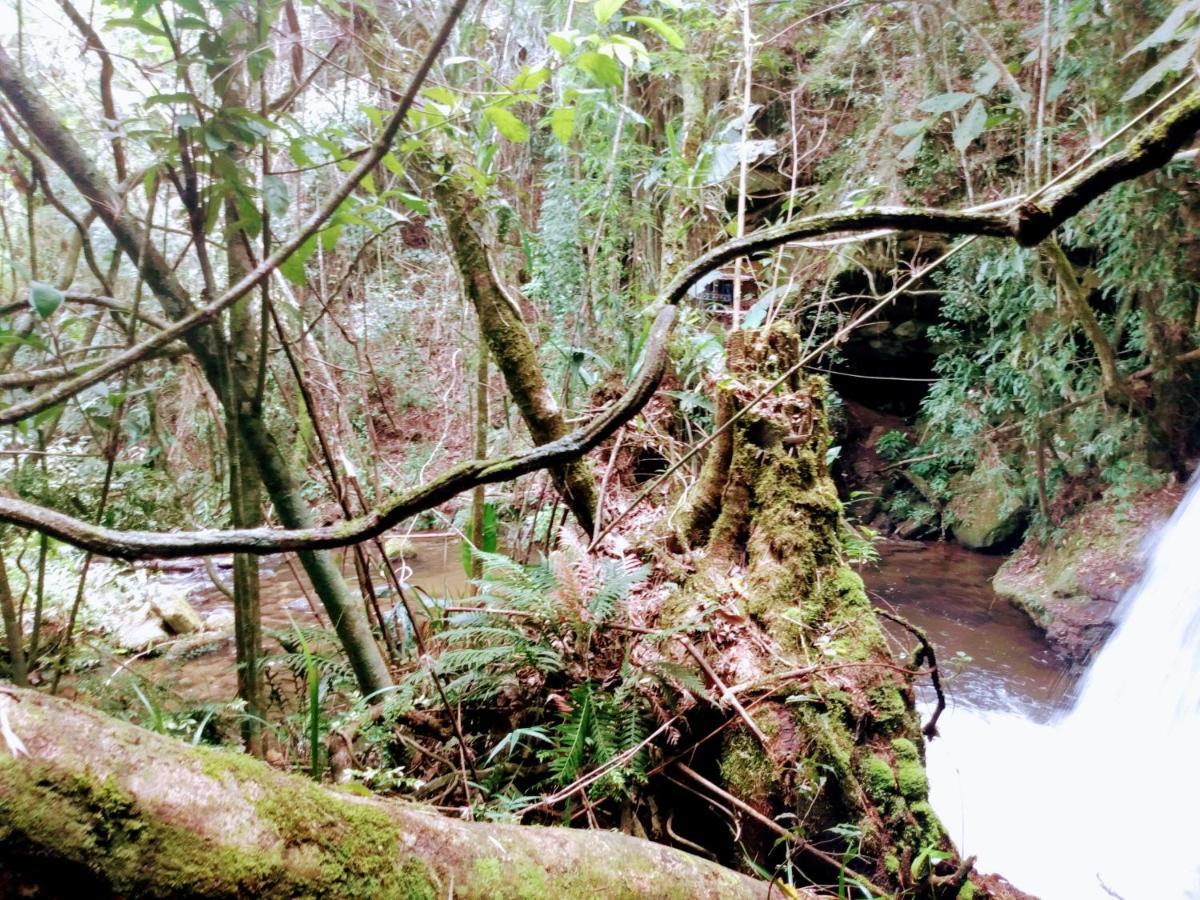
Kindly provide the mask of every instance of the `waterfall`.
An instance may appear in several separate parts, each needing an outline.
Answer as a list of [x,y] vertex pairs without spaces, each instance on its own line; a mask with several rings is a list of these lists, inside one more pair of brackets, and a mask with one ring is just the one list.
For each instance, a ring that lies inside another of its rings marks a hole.
[[1142,580],[1125,595],[1117,612],[1117,628],[1082,680],[1073,709],[1044,726],[1016,714],[957,709],[944,718],[943,738],[929,744],[932,800],[964,855],[977,854],[980,871],[995,871],[1044,900],[1104,900],[1116,896],[1129,900],[1197,900],[1200,896],[1200,476],[1167,525],[1158,533]]

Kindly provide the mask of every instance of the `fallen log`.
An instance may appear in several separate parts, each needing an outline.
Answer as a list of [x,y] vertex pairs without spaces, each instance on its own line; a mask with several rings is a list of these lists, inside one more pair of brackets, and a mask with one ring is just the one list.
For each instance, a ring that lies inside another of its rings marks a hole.
[[119,721],[76,703],[26,690],[0,687],[0,897],[295,897],[356,898],[595,897],[764,898],[769,886],[689,854],[618,833],[470,822],[448,818],[419,806],[330,789],[279,771],[243,755],[189,745]]

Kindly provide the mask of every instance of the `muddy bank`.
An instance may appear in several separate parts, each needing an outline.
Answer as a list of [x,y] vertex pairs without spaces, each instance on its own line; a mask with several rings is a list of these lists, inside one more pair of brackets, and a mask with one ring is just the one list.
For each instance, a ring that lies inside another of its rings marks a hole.
[[1142,575],[1146,540],[1165,523],[1184,495],[1184,487],[1173,481],[1165,486],[1126,498],[1105,494],[1070,517],[1045,541],[1030,535],[992,579],[995,592],[1026,613],[1043,632],[1057,653],[1069,663],[1084,664],[1112,631],[1112,617],[1122,596]]

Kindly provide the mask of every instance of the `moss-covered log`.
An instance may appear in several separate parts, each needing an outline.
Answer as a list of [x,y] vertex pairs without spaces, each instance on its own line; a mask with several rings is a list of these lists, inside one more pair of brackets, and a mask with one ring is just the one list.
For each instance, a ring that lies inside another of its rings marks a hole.
[[475,823],[443,817],[424,808],[336,791],[275,770],[248,757],[188,745],[115,720],[76,704],[30,691],[0,688],[0,722],[6,723],[5,739],[0,739],[0,896],[22,896],[36,888],[36,896],[142,897],[513,898],[674,897],[762,898],[768,886],[688,854],[616,833]]
[[[742,846],[756,848],[761,862],[779,853],[779,830],[763,827],[774,820],[794,835],[794,857],[809,877],[834,879],[845,862],[873,885],[909,896],[956,896],[967,870],[937,874],[925,863],[931,851],[952,849],[928,801],[922,738],[908,672],[893,659],[858,575],[847,566],[840,541],[841,507],[824,459],[829,444],[822,380],[797,375],[734,422],[726,458],[710,473],[724,472],[717,511],[684,522],[680,542],[695,545],[696,568],[666,614],[677,621],[703,617],[709,626],[704,646],[710,667],[726,685],[733,685],[754,726],[738,715],[709,759],[710,778],[761,814],[743,821]],[[727,377],[718,404],[737,411],[795,363],[800,347],[787,324],[768,331],[731,334]]]

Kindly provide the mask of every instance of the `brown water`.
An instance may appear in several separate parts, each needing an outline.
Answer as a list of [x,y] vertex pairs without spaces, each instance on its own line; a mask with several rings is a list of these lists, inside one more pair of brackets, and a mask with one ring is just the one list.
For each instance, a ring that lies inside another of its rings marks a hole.
[[[993,592],[989,582],[1004,558],[974,553],[950,544],[929,544],[916,551],[905,544],[901,553],[882,546],[882,563],[861,573],[875,603],[892,610],[926,632],[936,650],[949,705],[959,704],[977,709],[1018,712],[1032,719],[1044,722],[1062,703],[1073,681],[1027,617]],[[885,621],[888,630],[905,649],[914,645],[914,638],[899,626]]]
[[[230,625],[222,638],[188,653],[186,659],[172,657],[169,651],[158,657],[137,659],[128,666],[137,675],[170,690],[189,703],[232,700],[236,695],[235,649]],[[260,563],[262,627],[266,654],[279,653],[280,645],[269,636],[271,631],[290,632],[294,625],[327,627],[328,620],[299,564],[293,559],[291,567],[283,556],[267,556]],[[392,559],[401,582],[436,598],[463,596],[468,583],[461,562],[460,541],[455,536],[413,534],[403,556]],[[203,619],[222,612],[232,617],[233,603],[215,587],[197,561],[195,568],[162,574],[162,583],[191,590],[188,599]],[[355,583],[352,558],[347,554],[339,558],[348,582]],[[392,607],[392,596],[380,596],[380,608],[387,616]],[[230,571],[222,568],[223,578],[230,580]],[[377,590],[382,587],[382,579],[376,579]]]
[[[1069,677],[1027,618],[993,593],[989,581],[1002,560],[942,544],[930,544],[917,551],[890,552],[885,544],[882,562],[861,572],[874,601],[891,609],[927,632],[936,649],[949,704],[981,710],[1015,712],[1039,722],[1049,718],[1070,687]],[[208,652],[191,652],[185,660],[164,655],[128,663],[131,670],[191,703],[232,700],[236,695],[235,654],[231,633],[226,635]],[[270,631],[290,632],[294,623],[305,626],[328,624],[322,609],[314,616],[315,597],[299,565],[289,566],[283,556],[270,556],[261,561],[263,627],[267,654],[279,652],[279,644],[269,636]],[[457,538],[414,535],[404,558],[396,560],[398,574],[407,583],[435,597],[462,597],[467,587]],[[232,603],[212,585],[202,568],[163,574],[166,584],[192,589],[189,598],[203,619],[220,612],[232,616]],[[885,622],[899,652],[913,647],[913,638],[902,628]],[[352,560],[347,556],[341,561],[348,578],[353,582]],[[391,608],[391,596],[379,599],[385,615]],[[922,699],[932,699],[928,682],[921,684]]]

